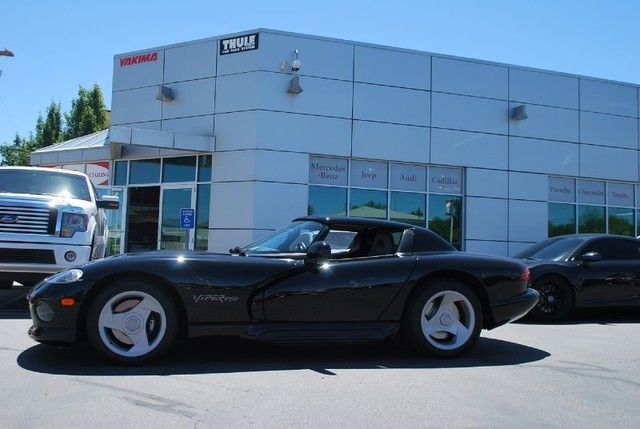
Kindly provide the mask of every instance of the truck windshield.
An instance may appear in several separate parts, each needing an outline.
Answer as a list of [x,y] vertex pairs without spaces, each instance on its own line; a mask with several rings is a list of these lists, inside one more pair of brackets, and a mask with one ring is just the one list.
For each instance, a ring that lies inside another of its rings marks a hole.
[[16,193],[42,195],[52,195],[70,198],[74,198],[91,201],[90,192],[85,178],[81,176],[56,172],[55,170],[48,171],[0,169],[0,193]]

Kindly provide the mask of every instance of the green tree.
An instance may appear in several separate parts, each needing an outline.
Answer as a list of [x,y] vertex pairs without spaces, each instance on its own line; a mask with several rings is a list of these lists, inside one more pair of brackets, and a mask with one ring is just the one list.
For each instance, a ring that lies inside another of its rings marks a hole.
[[2,155],[2,161],[1,165],[7,165],[11,166],[18,165],[30,165],[30,154],[35,148],[35,139],[31,134],[29,138],[23,138],[16,134],[12,145],[0,145],[0,155]]
[[104,102],[102,91],[96,83],[89,91],[81,86],[79,86],[78,97],[72,101],[71,111],[65,114],[65,123],[64,140],[71,139],[103,130],[109,127],[109,119]]
[[37,148],[45,147],[62,141],[63,136],[62,127],[62,116],[60,104],[52,101],[47,109],[46,119],[39,115],[36,126],[36,135],[35,137]]

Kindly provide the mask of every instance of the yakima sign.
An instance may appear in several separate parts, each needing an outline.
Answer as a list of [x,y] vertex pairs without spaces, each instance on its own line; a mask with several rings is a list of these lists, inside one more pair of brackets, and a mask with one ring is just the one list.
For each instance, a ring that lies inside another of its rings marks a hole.
[[226,39],[221,39],[219,46],[220,55],[225,55],[235,53],[243,52],[258,49],[259,39],[259,33],[244,35]]
[[123,58],[120,58],[120,67],[123,67],[143,63],[154,62],[158,60],[158,52],[153,52],[149,53],[132,56],[127,57]]
[[109,183],[110,172],[109,167],[109,161],[104,162],[86,163],[86,173],[94,185],[108,185]]

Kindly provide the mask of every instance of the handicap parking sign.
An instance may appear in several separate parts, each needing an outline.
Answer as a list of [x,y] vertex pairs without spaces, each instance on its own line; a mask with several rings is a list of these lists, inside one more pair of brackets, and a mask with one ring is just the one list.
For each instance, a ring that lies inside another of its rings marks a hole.
[[180,208],[180,229],[193,229],[195,222],[195,210],[191,208]]

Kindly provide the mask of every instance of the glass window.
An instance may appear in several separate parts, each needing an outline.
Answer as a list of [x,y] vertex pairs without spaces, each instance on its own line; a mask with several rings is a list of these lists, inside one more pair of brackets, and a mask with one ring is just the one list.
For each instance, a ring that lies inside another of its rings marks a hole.
[[575,202],[575,180],[573,179],[550,177],[548,182],[549,186],[548,193],[548,197],[549,201],[564,202]]
[[211,184],[203,184],[197,186],[196,219],[196,235],[195,250],[208,250],[209,221],[210,217],[210,208]]
[[461,236],[462,226],[462,197],[449,195],[429,195],[429,213],[428,228],[446,240],[459,250],[462,248]]
[[92,201],[90,189],[84,176],[75,174],[56,172],[60,170],[47,169],[46,171],[40,170],[22,170],[9,168],[0,170],[0,191],[20,194],[51,195],[76,198],[88,201]]
[[160,159],[149,159],[147,160],[136,160],[130,162],[130,178],[129,183],[132,184],[157,183],[160,181]]
[[632,184],[618,183],[608,183],[607,186],[608,193],[607,202],[609,205],[627,207],[634,207],[634,189]]
[[605,183],[596,181],[584,180],[577,180],[577,198],[579,203],[595,204],[599,204],[604,205],[606,196],[605,189]]
[[166,158],[163,160],[162,175],[162,182],[191,182],[195,180],[196,168],[196,156],[188,156],[190,157]]
[[390,220],[398,221],[420,226],[425,226],[426,222],[426,197],[424,194],[400,192],[391,192],[390,201]]
[[351,162],[351,185],[353,186],[382,189],[387,188],[387,163],[379,162],[372,162],[355,160]]
[[544,260],[552,260],[556,261],[567,260],[575,251],[575,250],[585,242],[586,238],[579,236],[574,236],[570,237],[559,237],[551,238],[535,244],[514,256],[514,258],[521,259]]
[[633,240],[610,238],[603,238],[589,244],[579,253],[583,254],[593,252],[599,253],[603,260],[621,260],[640,259],[640,250],[637,241]]
[[605,207],[596,206],[578,205],[578,233],[606,233]]
[[616,234],[621,235],[634,236],[634,210],[631,208],[612,208],[614,207],[608,209],[608,230],[610,234]]
[[127,183],[128,161],[115,161],[115,170],[114,185],[126,185]]
[[387,191],[380,191],[356,189],[351,190],[350,212],[350,216],[384,219],[387,218]]
[[197,177],[198,182],[211,182],[212,164],[212,155],[200,155],[198,163],[198,179]]
[[318,234],[324,227],[322,224],[311,221],[295,221],[289,225],[266,236],[247,246],[243,250],[247,253],[303,253],[314,240]]
[[347,189],[345,188],[310,186],[309,188],[308,215],[329,216],[333,215],[342,216],[346,216]]
[[348,252],[350,250],[354,247],[354,239],[356,235],[355,231],[332,230],[328,232],[323,241],[324,241],[330,245],[332,254]]
[[576,222],[575,205],[571,204],[549,203],[548,212],[548,236],[552,237],[556,236],[576,233]]
[[420,166],[401,164],[391,164],[390,173],[390,185],[392,190],[401,190],[418,192],[422,192],[426,191],[426,174],[427,170],[425,166]]
[[309,168],[309,183],[330,185],[337,186],[347,186],[347,181],[348,161],[345,159],[337,159],[317,157],[310,157]]
[[435,167],[430,167],[428,176],[429,184],[429,191],[432,192],[447,194],[462,194],[462,169]]

